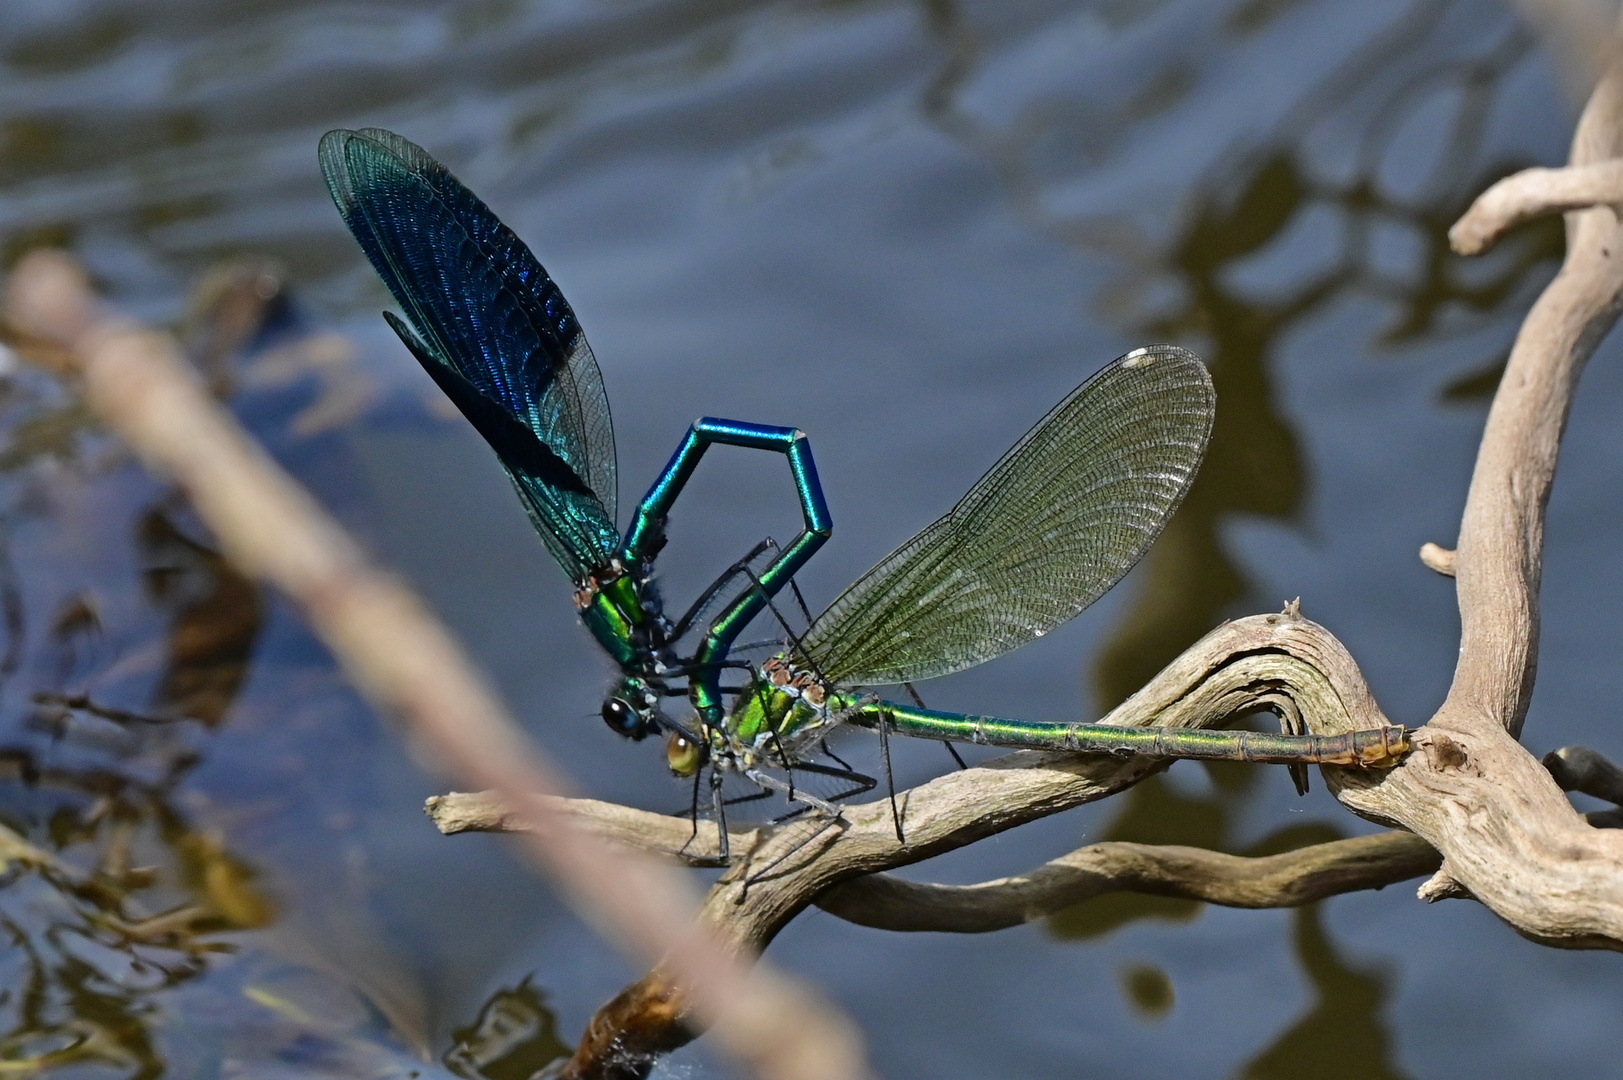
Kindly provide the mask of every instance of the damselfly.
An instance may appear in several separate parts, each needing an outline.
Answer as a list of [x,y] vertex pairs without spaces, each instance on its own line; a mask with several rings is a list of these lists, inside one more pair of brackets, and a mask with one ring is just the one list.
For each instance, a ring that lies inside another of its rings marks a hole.
[[712,803],[721,818],[723,775],[732,771],[829,816],[839,814],[832,800],[812,795],[793,782],[796,771],[841,777],[852,785],[839,798],[873,788],[875,780],[843,766],[812,761],[833,729],[848,722],[878,730],[888,770],[890,733],[944,741],[1068,751],[1292,763],[1388,764],[1408,748],[1406,730],[1395,726],[1332,737],[1235,731],[1195,731],[1027,721],[938,711],[881,699],[863,688],[911,683],[970,668],[1019,647],[1073,618],[1117,583],[1143,557],[1189,489],[1205,450],[1214,418],[1215,394],[1204,364],[1185,349],[1162,344],[1127,353],[1084,382],[1016,443],[955,506],[864,574],[738,690],[729,711],[699,701],[695,724],[669,738],[668,761],[676,775],[693,777],[695,811],[703,767],[710,765]]
[[[477,197],[420,147],[384,129],[334,130],[321,139],[319,157],[325,180],[345,222],[406,316],[383,316],[430,376],[493,448],[548,549],[575,585],[575,604],[584,623],[622,673],[601,709],[604,721],[620,734],[638,740],[661,729],[660,698],[689,693],[673,680],[692,679],[707,699],[722,700],[716,682],[737,634],[770,600],[829,536],[832,526],[807,440],[799,430],[708,418],[696,422],[637,509],[623,540],[616,529],[617,474],[613,426],[599,368],[572,309],[529,249]],[[654,559],[665,543],[667,515],[707,447],[716,442],[783,453],[789,462],[804,519],[803,531],[784,548],[767,540],[721,575],[675,622],[666,617],[653,576]],[[732,581],[744,577],[750,584],[712,621],[694,657],[682,658],[675,647]],[[753,566],[770,552],[776,553],[758,574]]]

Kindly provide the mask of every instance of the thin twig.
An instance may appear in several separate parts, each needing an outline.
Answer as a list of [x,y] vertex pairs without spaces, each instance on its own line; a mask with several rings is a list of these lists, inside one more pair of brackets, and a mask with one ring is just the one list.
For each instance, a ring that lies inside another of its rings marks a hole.
[[717,942],[693,916],[691,883],[676,871],[601,842],[536,797],[566,790],[559,773],[519,733],[516,725],[449,635],[404,585],[372,566],[349,536],[212,401],[170,337],[141,329],[104,311],[89,291],[81,271],[60,253],[35,252],[19,263],[7,287],[6,315],[27,336],[56,343],[50,357],[81,376],[87,404],[152,466],[180,483],[234,564],[285,591],[297,604],[361,690],[381,709],[400,718],[419,756],[467,782],[495,789],[531,823],[527,845],[585,919],[622,947],[675,972],[699,1018],[715,1024],[720,1045],[763,1076],[803,1079],[868,1076],[859,1038],[849,1022],[814,996]]
[[1422,563],[1437,573],[1447,577],[1455,576],[1456,552],[1431,542],[1422,545],[1419,554]]
[[1448,235],[1452,248],[1461,255],[1481,254],[1513,226],[1538,217],[1605,205],[1623,205],[1623,161],[1609,161],[1586,165],[1576,165],[1563,168],[1530,168],[1501,179],[1476,199],[1468,210],[1451,228]]

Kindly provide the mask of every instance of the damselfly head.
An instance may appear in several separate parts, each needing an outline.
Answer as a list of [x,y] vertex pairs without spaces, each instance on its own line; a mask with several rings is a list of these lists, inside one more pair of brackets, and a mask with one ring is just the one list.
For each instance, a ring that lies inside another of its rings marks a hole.
[[618,734],[638,742],[661,729],[660,715],[658,707],[659,697],[657,691],[644,680],[636,677],[628,677],[621,680],[602,705],[601,714],[605,723]]

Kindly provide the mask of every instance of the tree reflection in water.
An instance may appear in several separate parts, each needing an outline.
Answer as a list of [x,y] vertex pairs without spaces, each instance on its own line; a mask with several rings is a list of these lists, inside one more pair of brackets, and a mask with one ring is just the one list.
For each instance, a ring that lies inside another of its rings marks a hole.
[[[997,126],[963,103],[991,49],[958,4],[937,0],[925,6],[947,56],[925,106],[936,125],[990,162],[1016,210],[1033,226],[1085,253],[1106,256],[1120,278],[1099,300],[1100,313],[1135,341],[1195,342],[1211,368],[1220,403],[1210,449],[1190,495],[1142,566],[1131,605],[1092,662],[1091,682],[1100,713],[1122,701],[1220,620],[1281,599],[1256,596],[1222,542],[1221,529],[1238,514],[1291,521],[1304,507],[1309,480],[1297,434],[1278,408],[1269,365],[1284,340],[1351,297],[1374,298],[1392,313],[1377,346],[1482,336],[1483,328],[1515,327],[1525,306],[1552,275],[1564,249],[1561,221],[1553,216],[1520,228],[1489,265],[1467,263],[1450,252],[1446,230],[1489,183],[1535,162],[1495,150],[1486,135],[1495,96],[1535,43],[1513,14],[1445,0],[1421,0],[1295,103],[1270,131],[1242,134],[1199,175],[1166,220],[1145,220],[1155,207],[1071,216],[1056,209],[1065,185],[1111,173],[1137,145],[1126,134],[1185,107],[1202,92],[1198,60],[1207,39],[1183,40],[1146,57],[1125,88],[1098,75],[1093,102],[1034,97]],[[1349,1075],[1394,1076],[1382,1007],[1383,982],[1345,967],[1324,933],[1317,905],[1297,912],[1296,954],[1319,994],[1315,1008],[1242,1070],[1244,1076],[1319,1075],[1333,1061]],[[1209,794],[1187,797],[1157,776],[1132,788],[1101,840],[1187,844],[1234,852],[1233,823],[1261,777],[1257,770],[1211,764]],[[1199,903],[1121,893],[1099,897],[1048,922],[1060,937],[1090,938],[1143,918],[1194,919]],[[1436,151],[1414,179],[1391,182],[1392,150],[1406,123],[1442,99],[1451,105],[1446,120],[1428,131]],[[1445,391],[1448,400],[1486,399],[1496,385],[1507,345],[1488,345],[1480,371]],[[1287,4],[1241,4],[1214,33],[1241,40],[1293,8]],[[1338,826],[1278,832],[1253,853],[1261,855],[1340,837]],[[1336,1053],[1325,1049],[1329,1031],[1360,1033]],[[1131,23],[1135,8],[1115,11]]]

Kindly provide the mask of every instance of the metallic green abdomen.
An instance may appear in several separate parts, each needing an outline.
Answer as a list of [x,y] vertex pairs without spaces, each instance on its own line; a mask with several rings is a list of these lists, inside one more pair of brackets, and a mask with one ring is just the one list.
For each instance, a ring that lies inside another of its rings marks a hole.
[[645,656],[647,646],[640,639],[645,638],[650,619],[641,601],[634,578],[629,575],[624,575],[593,592],[589,603],[580,610],[580,616],[592,635],[617,663],[624,667],[638,666]]

